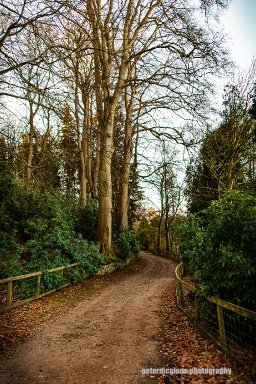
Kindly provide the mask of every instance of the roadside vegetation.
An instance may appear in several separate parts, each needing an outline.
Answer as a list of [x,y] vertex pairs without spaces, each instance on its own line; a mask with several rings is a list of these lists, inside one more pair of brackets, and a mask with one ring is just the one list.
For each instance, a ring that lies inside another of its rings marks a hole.
[[205,294],[216,296],[252,310],[256,310],[255,286],[256,276],[256,265],[255,261],[256,247],[256,219],[255,158],[256,106],[255,69],[253,66],[251,72],[236,84],[229,85],[226,89],[223,105],[222,121],[219,127],[207,135],[201,146],[198,157],[187,171],[187,190],[189,214],[186,223],[176,228],[181,237],[181,255],[187,269],[201,285]]
[[186,224],[179,228],[182,234],[182,241],[181,246],[182,260],[185,264],[188,272],[200,283],[204,294],[215,296],[243,307],[256,311],[255,287],[256,275],[255,253],[256,251],[256,197],[248,193],[234,191],[225,193],[218,201],[213,201],[208,208],[201,212],[200,216],[196,215],[190,215]]
[[[65,196],[58,191],[48,191],[30,186],[25,184],[11,173],[3,160],[0,164],[1,203],[0,208],[0,234],[1,238],[0,249],[0,278],[25,274],[37,271],[44,271],[57,267],[74,263],[80,263],[79,270],[70,270],[65,273],[65,279],[58,273],[45,274],[41,283],[44,291],[50,290],[63,284],[67,281],[77,282],[87,278],[98,271],[100,266],[107,262],[120,260],[127,261],[131,256],[136,257],[139,250],[135,236],[127,230],[116,234],[116,252],[111,260],[106,260],[100,252],[96,236],[98,211],[96,202],[92,200],[83,208],[78,202]],[[27,280],[22,282],[22,296],[31,296],[31,282]]]

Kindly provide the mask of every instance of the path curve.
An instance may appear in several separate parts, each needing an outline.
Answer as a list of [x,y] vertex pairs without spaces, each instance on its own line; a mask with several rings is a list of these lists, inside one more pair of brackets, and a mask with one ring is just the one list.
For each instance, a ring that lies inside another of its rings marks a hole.
[[20,345],[11,359],[7,359],[0,371],[0,384],[7,384],[26,383],[33,384],[47,384],[51,383],[66,384],[124,384],[147,383],[149,379],[141,376],[141,368],[161,366],[161,358],[157,348],[160,330],[158,308],[162,293],[170,284],[174,284],[174,276],[175,262],[147,253],[142,252],[141,256],[145,262],[145,267],[137,273],[125,276],[122,280],[103,288],[95,294],[82,300],[63,314],[47,322],[43,328],[30,340]]

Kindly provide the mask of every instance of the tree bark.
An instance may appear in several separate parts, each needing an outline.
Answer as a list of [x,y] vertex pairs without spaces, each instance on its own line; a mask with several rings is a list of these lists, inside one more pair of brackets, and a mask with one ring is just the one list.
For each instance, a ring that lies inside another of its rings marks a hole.
[[106,122],[104,136],[102,137],[102,141],[100,157],[99,178],[99,209],[98,232],[98,238],[100,242],[101,251],[106,257],[110,256],[111,252],[112,240],[112,179],[111,170],[113,147],[113,140],[114,110],[112,110],[112,115],[109,116]]
[[[119,203],[119,229],[122,230],[128,228],[129,222],[128,224],[129,204],[130,206],[129,197],[129,182],[131,165],[132,149],[132,138],[133,134],[132,121],[132,115],[135,95],[136,93],[136,88],[133,84],[130,89],[131,93],[130,99],[128,99],[128,88],[125,89],[125,102],[126,110],[125,129],[124,152],[124,157],[122,171],[120,190]],[[129,74],[129,79],[131,76],[131,71]]]
[[85,157],[83,141],[84,141],[82,136],[81,138],[80,126],[79,109],[79,93],[78,95],[79,87],[79,81],[78,76],[79,62],[77,57],[76,67],[77,71],[76,70],[75,89],[75,117],[77,134],[77,138],[79,154],[79,163],[80,167],[79,171],[80,171],[79,175],[80,183],[80,201],[82,206],[85,206],[87,198],[86,193],[86,178]]
[[27,167],[26,178],[26,182],[29,183],[31,182],[32,170],[32,164],[34,148],[34,132],[35,134],[34,125],[34,120],[33,101],[31,100],[29,100],[29,133],[28,150]]

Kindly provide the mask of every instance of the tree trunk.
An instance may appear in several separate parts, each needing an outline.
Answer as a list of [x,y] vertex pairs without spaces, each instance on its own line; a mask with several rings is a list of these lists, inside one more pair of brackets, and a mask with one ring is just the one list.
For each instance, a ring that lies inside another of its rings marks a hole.
[[[165,229],[166,247],[166,251],[169,252],[169,233],[168,235],[169,228],[168,223],[170,206],[169,208],[169,198],[168,193],[169,195],[168,184],[168,179],[167,181],[168,176],[167,174],[168,172],[165,158],[164,159],[165,163],[163,171],[164,173],[164,189],[165,207]],[[164,147],[164,156],[165,156],[165,152],[166,150],[164,145]]]
[[165,230],[166,246],[166,250],[168,253],[170,249],[169,242],[169,227],[168,223],[169,215],[169,210],[168,197],[166,197],[166,201],[165,216]]
[[34,135],[34,116],[33,107],[33,103],[30,99],[29,104],[29,133],[28,150],[27,167],[26,178],[26,182],[29,183],[31,182],[32,170],[32,165],[33,155],[34,145],[33,141]]
[[228,180],[227,187],[228,185],[228,190],[231,191],[234,189],[234,179],[233,170],[234,166],[233,165],[233,159],[231,159],[228,167],[228,173],[227,171]]
[[79,146],[80,164],[80,202],[82,206],[86,206],[87,194],[86,171],[85,160],[84,155],[85,143],[84,141],[80,141]]
[[125,125],[125,129],[124,152],[124,158],[123,162],[121,182],[120,186],[119,207],[119,228],[120,230],[128,228],[129,222],[128,224],[129,204],[129,182],[131,165],[132,147],[132,135],[133,133],[131,119],[132,121],[132,116],[134,99],[136,90],[134,86],[132,86],[130,100],[128,100],[128,93],[126,88],[125,93],[126,116]]
[[161,245],[161,232],[162,220],[163,216],[163,212],[161,209],[161,211],[158,224],[157,240],[157,251],[160,251]]
[[96,152],[94,165],[93,170],[93,187],[92,194],[94,199],[98,198],[99,192],[99,180],[100,162],[100,149],[101,143],[100,145],[101,140],[100,139],[100,134],[98,130],[96,140]]
[[92,112],[89,103],[89,97],[88,99],[88,112],[87,131],[86,143],[87,151],[87,165],[86,163],[87,171],[87,178],[89,190],[89,197],[92,198],[93,198],[93,187],[92,168],[92,137],[91,120],[92,120],[91,116]]
[[[85,151],[84,141],[84,137],[81,137],[80,127],[79,108],[79,83],[78,74],[79,66],[79,62],[78,57],[76,63],[75,94],[75,117],[77,134],[77,138],[79,153],[79,165],[80,193],[80,202],[83,207],[84,205],[85,207],[87,198],[86,193],[86,165],[85,156],[84,149]],[[84,111],[85,115],[86,111]]]
[[111,170],[113,147],[113,130],[114,120],[113,116],[114,114],[112,109],[112,113],[106,122],[104,135],[102,135],[102,142],[100,156],[99,181],[99,209],[98,232],[98,238],[100,242],[101,251],[106,257],[110,256],[111,252],[112,238],[112,179]]

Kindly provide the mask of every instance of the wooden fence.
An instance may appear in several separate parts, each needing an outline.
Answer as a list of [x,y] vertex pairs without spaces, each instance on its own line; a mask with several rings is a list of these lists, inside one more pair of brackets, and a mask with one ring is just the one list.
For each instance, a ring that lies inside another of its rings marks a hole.
[[184,264],[180,263],[176,268],[175,272],[176,278],[176,292],[178,305],[183,311],[187,315],[216,343],[225,351],[236,357],[242,356],[245,358],[255,362],[256,352],[256,312],[246,309],[213,296],[204,297],[199,289],[183,280],[184,272]]
[[[37,299],[49,294],[67,286],[70,285],[70,282],[60,286],[56,288],[46,292],[41,292],[41,279],[42,275],[46,273],[50,273],[59,271],[63,278],[64,270],[73,268],[78,269],[79,267],[79,263],[73,263],[73,264],[62,266],[48,270],[45,272],[39,271],[28,274],[10,277],[0,280],[0,285],[7,285],[6,295],[6,299],[7,300],[3,299],[3,304],[0,308],[0,312],[2,312],[20,305],[33,300]],[[14,282],[31,278],[36,276],[36,295],[32,297],[26,299],[13,302],[13,290]]]

